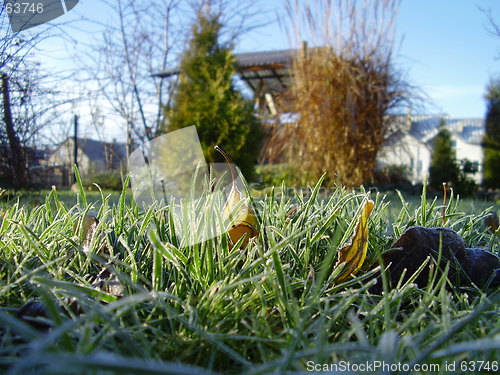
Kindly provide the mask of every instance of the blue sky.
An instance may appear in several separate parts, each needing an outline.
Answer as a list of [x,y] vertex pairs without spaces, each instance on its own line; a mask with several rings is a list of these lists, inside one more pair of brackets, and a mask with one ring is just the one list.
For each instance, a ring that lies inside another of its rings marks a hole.
[[[495,58],[500,56],[500,38],[495,38],[486,32],[487,18],[478,8],[490,8],[500,25],[500,0],[402,0],[399,11],[396,27],[399,44],[395,60],[397,66],[407,73],[409,81],[423,90],[429,97],[432,105],[425,110],[435,113],[445,113],[455,117],[483,117],[485,113],[485,103],[484,98],[485,88],[491,76],[500,73],[500,60]],[[254,32],[243,39],[237,49],[239,51],[266,50],[288,46],[288,40],[278,25],[274,24]],[[273,5],[274,11],[280,12],[282,1],[267,1]]]
[[[500,60],[495,58],[500,56],[500,38],[493,37],[486,31],[487,19],[479,8],[489,8],[500,25],[500,0],[402,0],[396,25],[398,47],[395,56],[396,66],[404,71],[410,83],[418,87],[428,95],[431,105],[424,109],[425,113],[446,114],[455,117],[483,117],[486,109],[484,98],[485,89],[490,77],[500,73]],[[259,51],[290,48],[289,39],[276,20],[278,14],[284,15],[284,0],[255,0],[256,10],[262,10],[263,20],[268,20],[268,25],[244,34],[236,46],[236,52]],[[106,18],[100,0],[81,0],[77,7],[59,20],[62,22],[84,16],[92,20],[102,21]],[[56,58],[60,67],[62,62],[71,64],[65,57],[65,50],[60,43],[50,42],[42,46],[42,54],[47,63]],[[74,38],[83,40],[94,33],[91,38],[95,38],[98,31],[91,28],[83,31],[68,27],[66,31]]]
[[486,16],[479,10],[478,6],[485,8],[489,7],[500,24],[500,1],[442,0],[434,1],[430,0],[406,1],[401,5],[398,29],[404,37],[401,49],[401,58],[409,68],[411,80],[424,89],[442,111],[456,117],[483,117],[485,112],[485,102],[483,98],[487,83],[491,76],[500,73],[500,60],[496,59],[500,51],[500,38],[494,38],[485,31]]

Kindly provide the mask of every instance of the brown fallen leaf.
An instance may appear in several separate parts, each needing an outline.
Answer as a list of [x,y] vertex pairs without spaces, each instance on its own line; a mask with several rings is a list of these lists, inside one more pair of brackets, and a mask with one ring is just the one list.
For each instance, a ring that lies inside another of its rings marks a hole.
[[339,283],[346,281],[348,277],[356,273],[361,267],[366,259],[368,244],[368,237],[369,233],[368,228],[368,219],[374,207],[374,201],[367,199],[364,204],[361,210],[361,215],[355,227],[353,236],[350,239],[338,252],[338,260],[334,267],[337,267],[344,263],[344,267],[341,272],[334,282]]

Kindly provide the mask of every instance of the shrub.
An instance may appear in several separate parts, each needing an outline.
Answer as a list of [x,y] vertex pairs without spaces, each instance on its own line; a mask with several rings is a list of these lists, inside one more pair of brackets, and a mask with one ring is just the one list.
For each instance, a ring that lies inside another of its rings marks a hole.
[[466,159],[458,161],[456,158],[456,152],[452,144],[451,133],[442,125],[438,134],[435,139],[433,152],[429,174],[429,186],[433,189],[437,191],[442,189],[442,184],[446,183],[455,190],[456,193],[467,196],[474,194],[477,189],[477,185],[472,177],[478,170],[474,163]]
[[88,189],[96,189],[94,183],[98,185],[101,189],[118,190],[122,190],[123,184],[121,171],[117,170],[118,171],[114,171],[103,173],[93,175],[86,178],[82,181],[83,186]]
[[389,165],[382,167],[378,168],[374,171],[373,180],[370,182],[373,186],[383,190],[388,190],[397,189],[401,191],[409,192],[413,193],[417,193],[421,190],[418,186],[414,186],[409,179],[409,170],[408,166],[402,165]]
[[361,6],[355,1],[319,2],[290,2],[291,28],[300,40],[311,40],[316,46],[308,48],[303,47],[295,56],[291,71],[293,78],[290,90],[290,111],[299,114],[296,125],[284,128],[291,134],[275,140],[287,143],[287,147],[272,145],[272,150],[286,150],[293,165],[302,182],[313,183],[327,171],[327,181],[331,184],[339,182],[350,187],[356,187],[371,180],[376,166],[377,155],[392,129],[386,116],[407,97],[408,88],[392,63],[392,51],[393,19],[396,13],[396,1],[375,1]]
[[491,81],[487,89],[486,100],[487,98],[487,109],[485,134],[483,140],[483,150],[484,154],[483,169],[483,184],[489,188],[500,188],[500,79],[496,79]]
[[257,180],[267,186],[281,186],[282,182],[289,183],[293,180],[292,176],[293,172],[290,167],[286,164],[267,164],[265,165],[260,165],[256,167]]
[[436,190],[441,190],[443,182],[456,188],[456,186],[459,180],[459,175],[460,173],[458,165],[456,161],[456,152],[452,144],[451,133],[444,127],[444,123],[442,121],[439,132],[434,141],[434,145],[431,163],[429,170],[429,186]]

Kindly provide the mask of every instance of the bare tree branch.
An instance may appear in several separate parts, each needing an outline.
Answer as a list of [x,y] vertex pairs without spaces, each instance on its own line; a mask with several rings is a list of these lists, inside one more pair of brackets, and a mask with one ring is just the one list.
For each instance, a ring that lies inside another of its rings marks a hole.
[[179,14],[179,0],[160,1],[130,0],[123,1],[115,0],[107,0],[106,3],[112,13],[112,19],[105,27],[100,39],[76,56],[84,72],[89,89],[106,102],[108,107],[123,121],[122,126],[131,142],[131,137],[140,142],[152,139],[156,136],[163,119],[162,109],[166,87],[169,79],[157,77],[156,73],[166,69],[175,62],[174,47],[180,38],[181,28],[171,20]]
[[[487,20],[487,24],[485,25],[484,26],[486,31],[491,35],[496,38],[500,38],[500,27],[496,21],[495,20],[491,9],[490,8],[486,8],[478,7],[481,12],[485,15]],[[496,59],[500,59],[500,49],[497,53]]]
[[[40,43],[50,38],[60,37],[63,33],[62,29],[49,23],[35,28],[18,32],[13,32],[8,21],[4,3],[0,8],[0,72],[4,78],[4,92],[3,119],[5,123],[0,128],[0,173],[2,177],[13,178],[18,182],[16,187],[25,187],[29,180],[27,171],[34,161],[30,156],[35,150],[40,148],[40,139],[42,135],[42,130],[52,124],[59,116],[61,106],[72,101],[72,98],[62,95],[58,89],[59,85],[57,73],[43,74],[40,64],[36,60],[36,54]],[[12,142],[8,142],[6,138],[19,139],[19,147],[13,146]],[[12,155],[16,155],[21,163],[13,163]],[[8,121],[10,136],[6,137],[6,127]],[[19,179],[15,176],[27,177]]]

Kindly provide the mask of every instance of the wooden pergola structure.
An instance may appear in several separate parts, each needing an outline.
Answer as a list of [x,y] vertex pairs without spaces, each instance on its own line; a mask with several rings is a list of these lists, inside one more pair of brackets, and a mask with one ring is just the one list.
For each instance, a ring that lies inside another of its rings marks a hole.
[[[240,53],[235,54],[237,73],[241,80],[252,90],[256,103],[259,115],[264,118],[269,117],[273,117],[286,111],[282,108],[285,99],[283,94],[289,89],[291,80],[290,75],[290,68],[294,57],[297,52],[296,50],[278,50],[276,51],[271,51]],[[179,67],[169,70],[157,73],[157,77],[169,77],[181,74]]]

